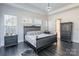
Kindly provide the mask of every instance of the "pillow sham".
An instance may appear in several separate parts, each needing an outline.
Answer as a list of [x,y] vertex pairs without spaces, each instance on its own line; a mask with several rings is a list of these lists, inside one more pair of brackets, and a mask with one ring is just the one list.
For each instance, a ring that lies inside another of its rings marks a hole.
[[26,35],[39,35],[43,33],[42,31],[30,31],[26,33],[28,34]]

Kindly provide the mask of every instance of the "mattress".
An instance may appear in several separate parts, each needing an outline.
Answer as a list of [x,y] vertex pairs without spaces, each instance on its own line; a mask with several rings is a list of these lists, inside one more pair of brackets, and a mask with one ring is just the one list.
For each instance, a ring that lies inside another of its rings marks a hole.
[[42,38],[50,36],[53,36],[53,34],[45,34],[43,33],[39,35],[25,35],[25,40],[27,41],[35,47],[36,47],[36,38]]

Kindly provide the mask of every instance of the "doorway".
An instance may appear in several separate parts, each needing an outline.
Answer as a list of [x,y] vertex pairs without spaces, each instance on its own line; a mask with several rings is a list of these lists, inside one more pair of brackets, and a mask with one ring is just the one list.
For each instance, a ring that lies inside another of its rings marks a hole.
[[61,31],[60,33],[61,27],[61,18],[57,18],[56,23],[56,31],[57,37],[57,41],[61,39]]

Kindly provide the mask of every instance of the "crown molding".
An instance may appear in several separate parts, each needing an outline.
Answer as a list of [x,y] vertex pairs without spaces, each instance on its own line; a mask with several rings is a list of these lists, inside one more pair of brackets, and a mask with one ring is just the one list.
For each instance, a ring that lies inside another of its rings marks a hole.
[[24,7],[18,4],[7,3],[4,5],[8,5],[18,8],[28,11],[34,13],[41,15],[49,15],[47,16],[58,13],[69,10],[70,9],[74,8],[79,6],[79,3],[73,3],[69,5],[66,6],[54,11],[52,10],[51,12],[47,13],[43,11],[37,10],[39,9],[35,9],[31,6],[30,8],[27,3],[27,7],[26,5],[27,8]]
[[79,6],[79,4],[75,3],[77,4],[74,4],[68,5],[57,10],[53,11],[53,9],[50,13],[49,11],[49,15],[54,14],[61,12],[66,11],[68,10]]

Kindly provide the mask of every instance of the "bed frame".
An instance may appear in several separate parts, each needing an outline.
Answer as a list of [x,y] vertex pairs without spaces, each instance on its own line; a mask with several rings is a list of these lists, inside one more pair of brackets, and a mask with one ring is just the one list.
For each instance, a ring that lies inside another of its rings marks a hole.
[[39,52],[45,48],[48,48],[46,47],[51,46],[52,43],[57,42],[56,35],[44,37],[42,38],[37,38],[36,41],[36,47],[35,47],[27,41],[25,40],[25,36],[28,31],[40,31],[41,29],[41,27],[39,26],[24,26],[24,42],[28,44],[30,47],[34,49],[34,51],[38,53]]

